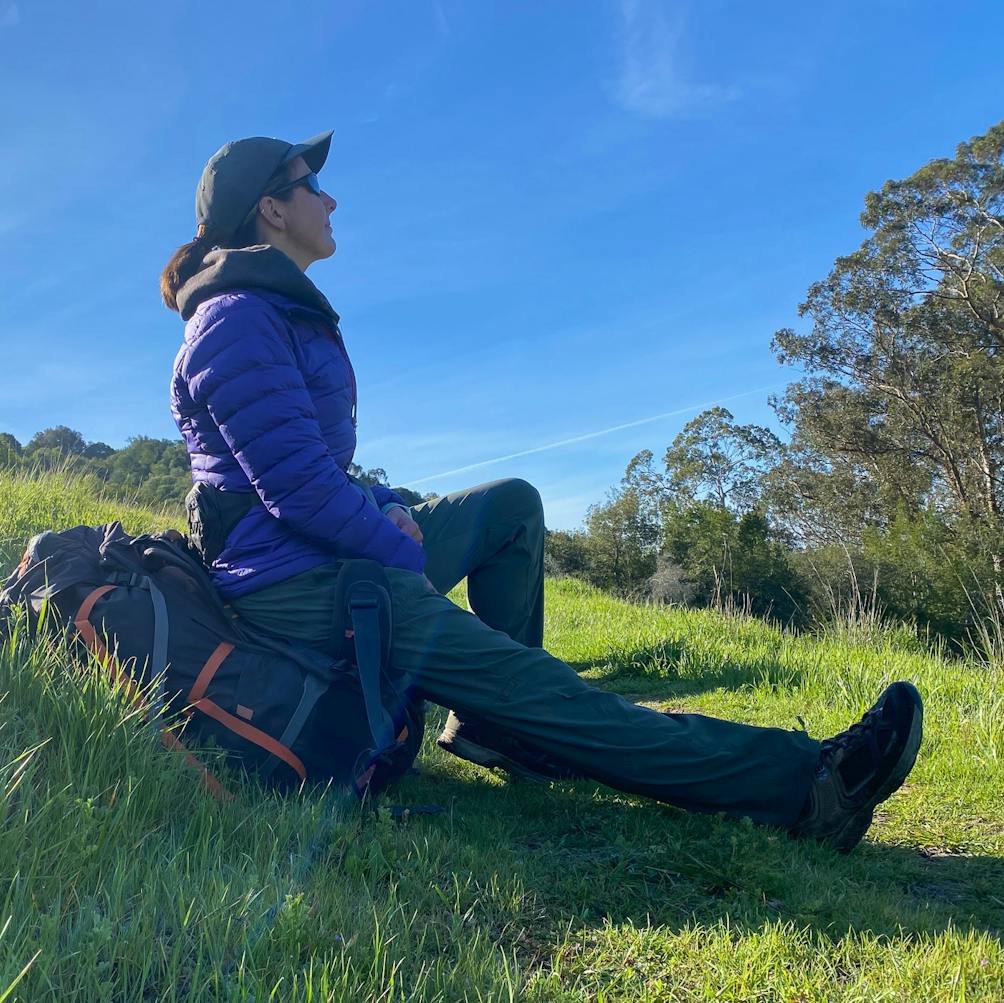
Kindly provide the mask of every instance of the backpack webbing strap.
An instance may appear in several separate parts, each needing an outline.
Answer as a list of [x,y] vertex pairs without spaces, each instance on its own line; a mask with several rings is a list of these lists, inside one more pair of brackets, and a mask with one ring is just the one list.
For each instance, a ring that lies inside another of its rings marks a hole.
[[[217,721],[229,730],[270,753],[273,757],[286,763],[299,777],[302,782],[306,780],[306,770],[301,760],[288,747],[265,732],[226,711],[204,695],[213,677],[228,655],[235,649],[229,642],[221,642],[209,656],[188,696],[189,703],[188,714],[196,709]],[[274,760],[268,767],[269,774],[274,768]]]
[[161,743],[166,749],[179,752],[183,754],[186,765],[200,772],[200,779],[203,784],[217,801],[224,802],[233,800],[233,796],[216,778],[187,748],[183,743],[173,732],[163,727],[160,731]]
[[96,588],[87,595],[74,617],[73,625],[92,652],[101,660],[107,663],[117,681],[131,700],[138,703],[141,698],[140,691],[128,673],[122,670],[114,656],[109,653],[104,643],[97,634],[89,618],[97,601],[117,587],[113,585],[105,585]]
[[[293,744],[302,731],[310,714],[314,709],[319,699],[328,689],[330,684],[326,680],[322,680],[314,675],[306,675],[303,692],[300,700],[279,740],[280,744],[288,748]],[[271,776],[277,761],[272,759],[261,772],[263,777]]]
[[194,708],[214,719],[228,729],[263,749],[284,762],[294,770],[302,782],[306,781],[307,773],[302,761],[290,750],[263,731],[224,710],[208,698],[204,698],[193,705]]
[[[129,697],[138,705],[141,701],[141,694],[130,676],[123,670],[114,656],[110,654],[91,623],[89,618],[97,601],[118,586],[105,585],[96,588],[85,597],[73,620],[74,626],[92,652],[108,665],[115,677]],[[159,728],[160,740],[165,748],[181,751],[184,755],[186,764],[198,770],[203,784],[218,801],[228,801],[233,797],[208,770],[185,747],[178,737],[166,728]]]
[[150,667],[150,673],[154,696],[152,707],[152,715],[158,719],[163,713],[165,705],[165,681],[167,664],[169,633],[169,622],[166,602],[162,592],[149,577],[144,577],[139,583],[139,587],[144,588],[149,593],[153,610],[154,623],[153,632],[153,643]]
[[86,596],[74,617],[74,626],[88,645],[100,657],[104,658],[107,654],[104,644],[98,637],[89,619],[91,613],[98,600],[117,586],[111,585],[104,585],[96,588]]
[[234,645],[228,642],[221,642],[210,655],[200,672],[188,696],[189,703],[193,704],[202,699],[210,682],[218,669],[227,656],[234,650]]
[[[373,757],[372,752],[362,754],[367,758],[366,767],[359,772],[353,781],[352,788],[360,799],[364,797],[382,758],[381,754]],[[410,732],[406,723],[399,733],[394,744],[399,745],[405,742]]]
[[381,639],[379,610],[380,598],[377,586],[368,580],[354,582],[349,591],[348,604],[354,637],[357,666],[369,726],[376,745],[374,751],[379,754],[395,745],[393,721],[383,704],[381,690]]

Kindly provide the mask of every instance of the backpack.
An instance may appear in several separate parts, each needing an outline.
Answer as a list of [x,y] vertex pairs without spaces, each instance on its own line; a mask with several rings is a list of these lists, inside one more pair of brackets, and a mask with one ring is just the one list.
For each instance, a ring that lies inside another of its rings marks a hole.
[[379,563],[363,560],[344,560],[335,588],[342,650],[326,653],[257,632],[244,625],[218,594],[198,553],[176,532],[131,537],[116,523],[45,532],[31,538],[20,564],[0,590],[0,632],[18,607],[25,609],[32,634],[68,632],[105,662],[131,697],[148,701],[150,717],[160,724],[163,744],[181,748],[216,796],[226,796],[218,782],[181,745],[175,725],[182,719],[185,743],[218,746],[231,762],[269,784],[285,787],[332,780],[359,793],[376,793],[407,771],[416,756],[424,731],[423,710],[407,681],[388,664],[393,611],[386,575]]

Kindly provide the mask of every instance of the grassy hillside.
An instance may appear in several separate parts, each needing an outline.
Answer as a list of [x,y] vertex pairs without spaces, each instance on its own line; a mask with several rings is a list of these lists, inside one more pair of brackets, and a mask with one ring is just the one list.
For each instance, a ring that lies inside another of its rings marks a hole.
[[[313,796],[279,798],[245,784],[227,806],[205,797],[187,770],[158,746],[93,668],[81,682],[65,653],[31,650],[17,637],[0,650],[0,779],[6,791],[0,834],[0,1001],[462,1000],[603,1001],[711,1000],[1004,1000],[1004,702],[1001,668],[943,660],[925,653],[906,636],[796,638],[751,621],[705,613],[630,607],[570,581],[550,581],[546,645],[596,683],[650,704],[793,728],[801,715],[812,734],[829,735],[857,717],[889,679],[912,678],[927,701],[927,739],[909,785],[886,805],[865,844],[849,857],[725,818],[691,815],[591,784],[536,786],[515,783],[444,756],[431,743],[442,715],[434,714],[418,775],[392,793],[391,802],[444,804],[445,814],[402,819],[351,810],[323,829],[328,800]],[[129,532],[165,527],[165,516],[101,501],[79,482],[0,478],[0,565],[13,566],[27,536],[41,529],[121,519]]]

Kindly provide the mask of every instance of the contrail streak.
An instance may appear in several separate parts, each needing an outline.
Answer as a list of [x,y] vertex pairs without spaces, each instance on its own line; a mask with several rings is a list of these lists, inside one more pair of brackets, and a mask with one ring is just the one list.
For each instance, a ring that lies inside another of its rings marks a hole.
[[599,437],[694,411],[702,410],[755,394],[779,388],[785,384],[774,384],[749,390],[706,403],[692,405],[570,438],[463,466],[439,473],[405,481],[409,486],[447,477],[502,462],[578,443]]

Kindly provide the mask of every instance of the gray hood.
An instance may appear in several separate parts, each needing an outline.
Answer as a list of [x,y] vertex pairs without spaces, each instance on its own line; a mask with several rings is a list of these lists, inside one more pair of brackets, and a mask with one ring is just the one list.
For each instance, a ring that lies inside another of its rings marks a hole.
[[339,317],[326,298],[313,283],[285,253],[270,245],[261,245],[239,249],[215,249],[205,256],[201,269],[180,288],[176,296],[179,312],[184,320],[190,319],[201,303],[223,292],[247,289],[264,289],[279,293],[329,316],[337,325]]

